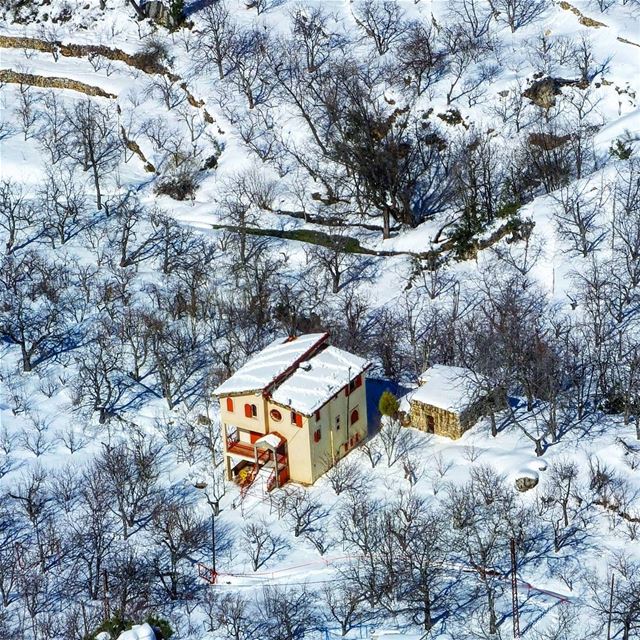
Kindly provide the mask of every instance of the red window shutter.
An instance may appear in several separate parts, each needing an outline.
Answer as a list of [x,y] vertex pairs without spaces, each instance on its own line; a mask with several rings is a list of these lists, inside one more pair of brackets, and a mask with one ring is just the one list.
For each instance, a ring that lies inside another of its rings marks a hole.
[[356,388],[360,387],[362,384],[362,375],[358,375],[356,378]]
[[320,420],[320,410],[316,410],[315,415],[316,422]]
[[303,426],[302,419],[302,415],[298,413],[296,413],[295,416],[295,422],[296,426],[301,427]]
[[250,404],[246,403],[244,406],[244,410],[245,416],[246,417],[250,418],[253,417],[252,410],[252,408]]
[[348,384],[345,388],[345,396],[349,396],[349,386]]
[[351,425],[355,424],[358,420],[359,418],[359,414],[358,410],[353,410],[350,417],[350,423]]
[[234,409],[233,404],[233,400],[231,397],[227,397],[226,400],[226,405],[227,411],[232,412],[233,412]]

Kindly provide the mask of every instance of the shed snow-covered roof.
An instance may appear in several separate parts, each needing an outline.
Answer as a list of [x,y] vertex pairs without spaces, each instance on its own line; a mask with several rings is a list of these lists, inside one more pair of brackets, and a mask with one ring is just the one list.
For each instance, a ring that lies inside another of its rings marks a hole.
[[367,360],[332,346],[328,346],[307,360],[300,363],[293,373],[281,383],[272,394],[272,398],[275,402],[289,407],[302,414],[311,415],[366,369],[370,364]]
[[229,378],[215,389],[214,394],[219,395],[237,394],[254,391],[261,391],[273,384],[299,361],[308,354],[310,355],[324,343],[328,337],[327,333],[305,334],[296,338],[283,337],[276,340],[249,360]]
[[467,368],[439,365],[434,365],[425,371],[420,377],[421,385],[414,391],[408,394],[408,400],[430,405],[449,411],[456,412],[464,411],[476,398],[478,387],[474,382],[472,372]]

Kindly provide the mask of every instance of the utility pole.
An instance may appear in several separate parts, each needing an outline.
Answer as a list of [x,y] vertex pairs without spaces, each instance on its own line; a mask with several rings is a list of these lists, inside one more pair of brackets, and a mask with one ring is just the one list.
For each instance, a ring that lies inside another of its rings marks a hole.
[[[216,500],[211,498],[207,492],[207,482],[197,487],[203,491],[205,498],[211,509],[211,551],[212,565],[210,573],[208,571],[210,578],[208,582],[215,583],[217,578],[216,563],[216,548],[215,525],[216,512],[218,511],[218,504]],[[210,481],[213,485],[214,480],[215,481],[212,475]]]
[[519,616],[518,595],[517,590],[516,559],[516,548],[515,539],[512,538],[510,542],[511,558],[511,576],[512,598],[512,606],[513,612],[512,616],[513,620],[513,635],[514,639],[519,640],[521,637],[520,633]]
[[104,599],[103,603],[104,609],[104,614],[105,620],[109,620],[110,618],[109,588],[108,583],[108,575],[107,570],[103,570],[103,588],[104,594],[103,592]]
[[348,369],[347,389],[346,404],[346,429],[347,443],[349,443],[350,417],[349,413],[350,405],[351,383],[351,366],[349,366]]
[[608,616],[607,631],[607,640],[611,640],[612,611],[613,609],[614,585],[615,576],[612,572],[611,581],[610,593],[609,606]]
[[212,553],[212,569],[214,581],[216,574],[216,550],[215,527],[215,517],[212,509],[211,519]]

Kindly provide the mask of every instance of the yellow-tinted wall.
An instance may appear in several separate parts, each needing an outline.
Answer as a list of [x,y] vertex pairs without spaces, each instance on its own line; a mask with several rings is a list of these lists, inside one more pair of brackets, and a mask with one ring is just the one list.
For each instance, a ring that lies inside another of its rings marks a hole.
[[[298,426],[291,421],[291,409],[268,400],[267,405],[269,432],[278,432],[286,439],[290,480],[310,485],[314,481],[311,473],[310,454],[310,447],[314,445],[310,441],[309,418],[302,416],[302,427]],[[275,409],[283,415],[280,421],[274,420],[270,412]]]
[[[241,429],[257,432],[263,434],[267,433],[265,418],[266,416],[266,401],[262,395],[253,393],[240,396],[230,396],[233,401],[233,412],[227,411],[227,401],[226,397],[220,397],[221,422],[227,426],[227,433],[231,425]],[[255,405],[257,410],[257,416],[250,418],[245,416],[245,404]]]
[[[278,432],[286,439],[290,480],[304,484],[312,484],[335,463],[366,438],[367,432],[366,381],[363,374],[361,386],[346,396],[343,389],[320,409],[319,418],[302,416],[302,427],[297,426],[291,419],[291,409],[254,394],[233,397],[235,411],[227,412],[226,397],[220,398],[221,418],[228,433],[230,425],[240,429],[263,433]],[[257,408],[257,418],[245,418],[244,403],[255,404]],[[350,416],[354,410],[358,411],[358,421],[352,425],[348,424]],[[273,408],[281,413],[282,420],[275,420],[271,414]],[[240,432],[241,441],[249,441],[248,433]],[[314,434],[320,429],[320,439],[315,443]],[[353,438],[353,445],[345,449],[345,443],[349,443]],[[357,443],[354,437],[357,433]]]

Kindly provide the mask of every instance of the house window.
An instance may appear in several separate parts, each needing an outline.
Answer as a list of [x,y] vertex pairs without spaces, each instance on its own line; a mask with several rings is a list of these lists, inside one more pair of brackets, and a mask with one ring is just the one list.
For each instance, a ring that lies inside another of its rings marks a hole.
[[270,414],[270,416],[274,421],[279,422],[282,420],[282,416],[281,412],[277,409],[271,409]]
[[336,420],[335,422],[336,426],[336,430],[340,430],[340,425],[341,427],[340,420],[340,415],[336,416]]
[[233,400],[231,397],[227,397],[229,398],[226,398],[226,408],[228,412],[233,412],[234,408],[233,404]]
[[350,425],[354,425],[359,419],[359,413],[358,409],[355,409],[351,412],[350,417]]
[[302,415],[292,410],[291,415],[291,423],[296,425],[298,427],[302,427]]
[[320,411],[319,409],[315,411],[315,420],[318,421],[320,420]]
[[348,386],[345,390],[345,395],[348,395],[354,391],[362,385],[362,375],[358,375],[352,380],[350,382]]
[[244,407],[245,413],[245,417],[252,418],[256,417],[257,415],[257,406],[254,404],[245,403]]
[[314,442],[318,443],[321,439],[321,431],[322,430],[318,429],[314,432]]

